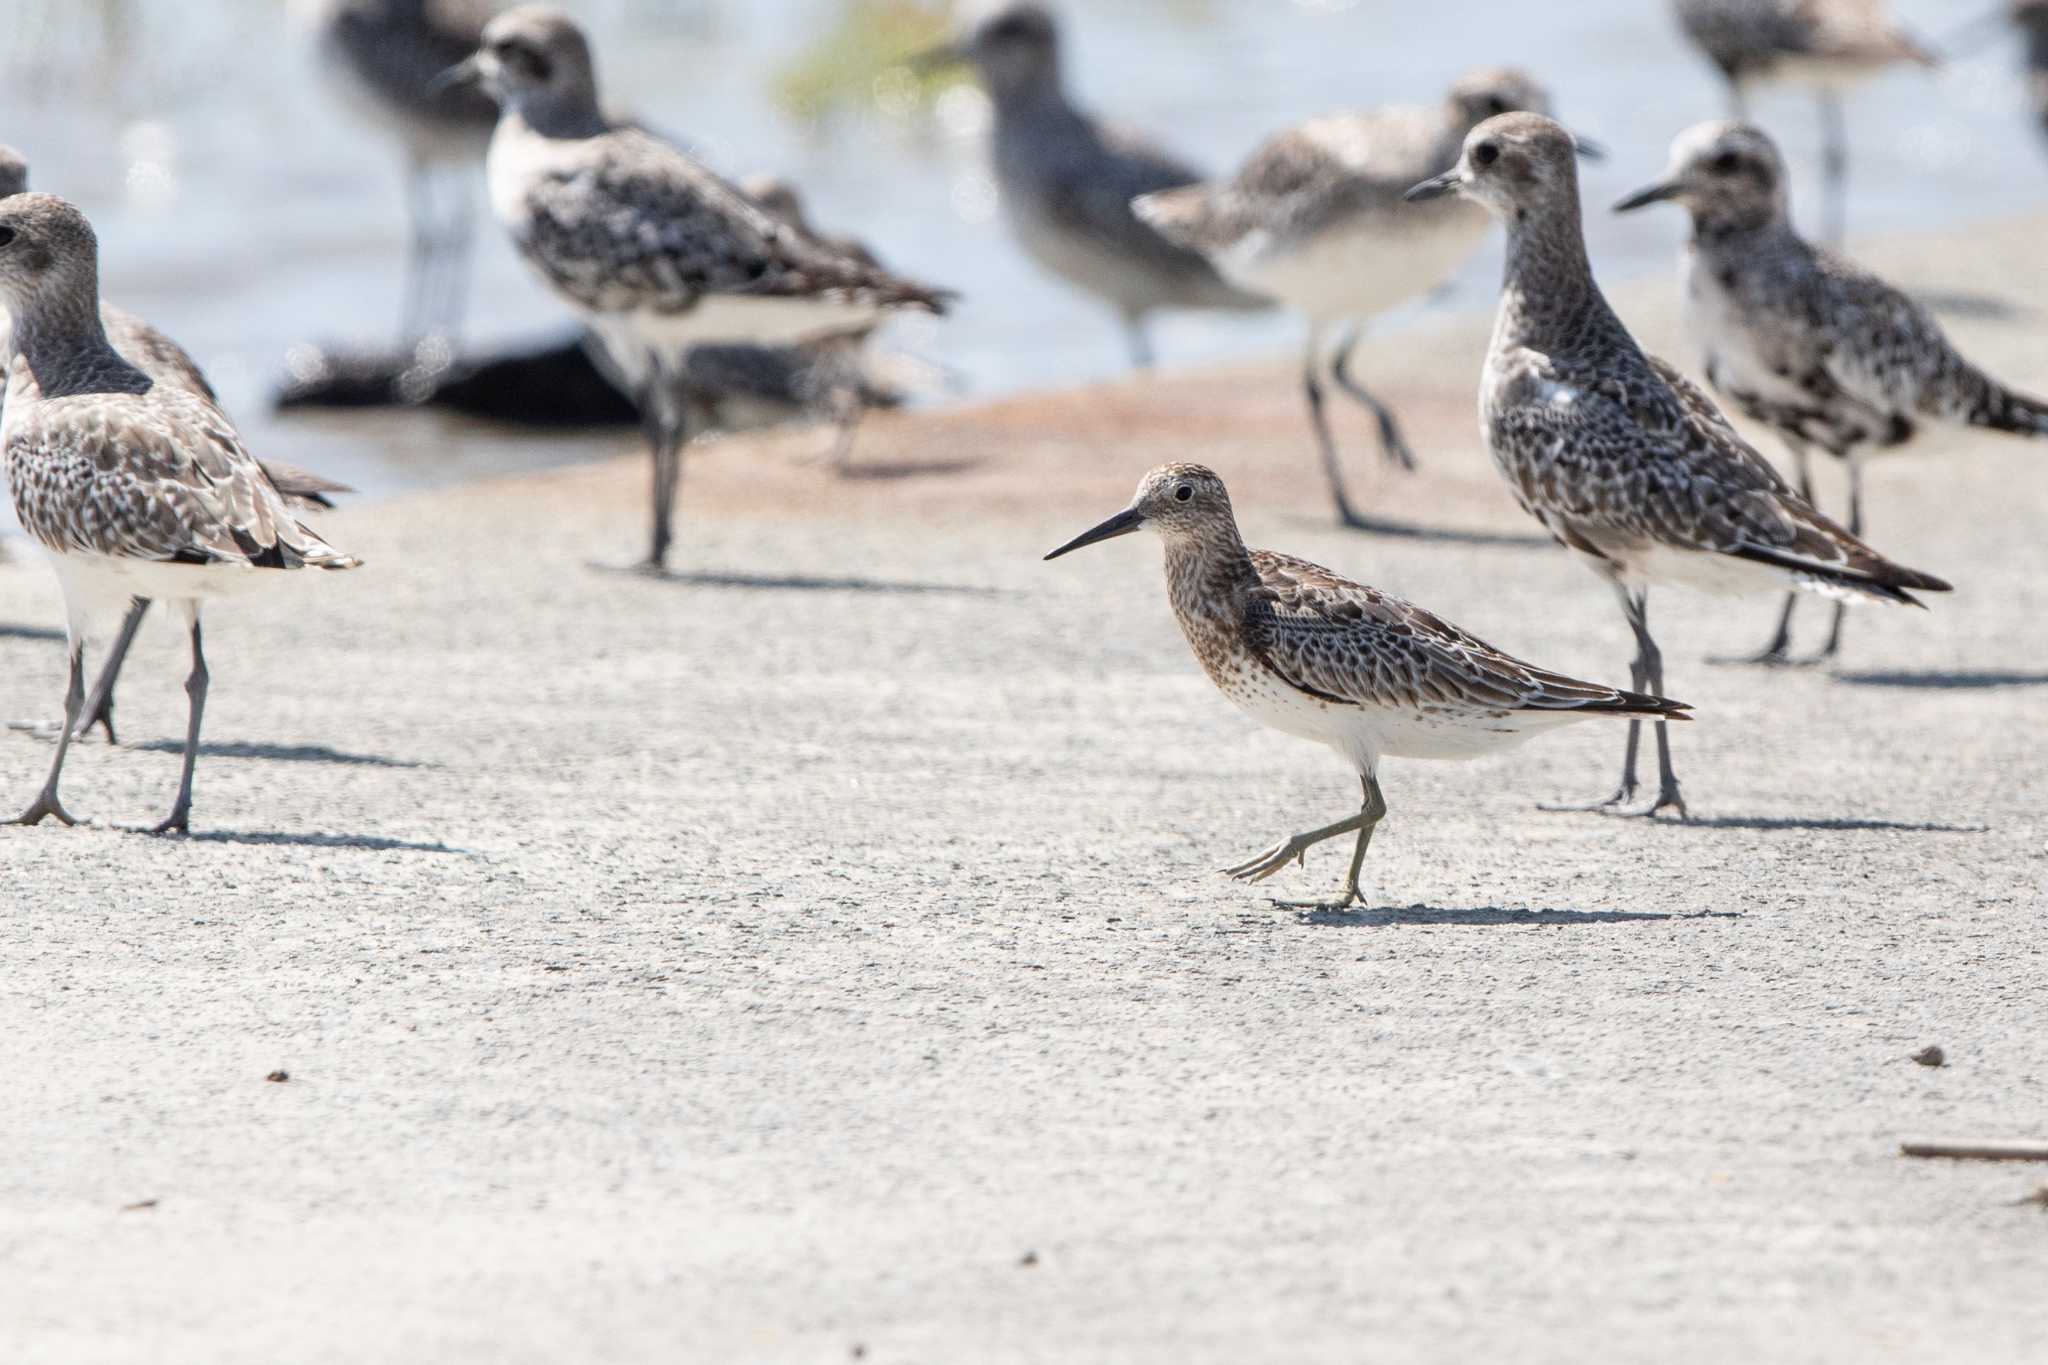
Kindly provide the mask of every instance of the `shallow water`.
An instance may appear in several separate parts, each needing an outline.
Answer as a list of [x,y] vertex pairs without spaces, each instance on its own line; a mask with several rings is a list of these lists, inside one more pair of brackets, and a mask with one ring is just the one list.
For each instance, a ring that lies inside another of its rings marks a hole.
[[[11,43],[0,61],[0,136],[30,154],[37,186],[81,201],[103,234],[105,292],[169,329],[203,360],[255,447],[378,492],[441,483],[616,450],[617,441],[538,436],[423,415],[274,419],[267,408],[291,345],[308,339],[374,344],[395,327],[406,226],[394,150],[333,101],[283,0],[4,0]],[[1562,5],[1394,0],[1099,0],[1065,5],[1071,84],[1090,106],[1166,137],[1179,152],[1220,172],[1275,128],[1330,108],[1431,99],[1462,67],[1519,62],[1553,84],[1564,119],[1608,145],[1612,159],[1588,170],[1588,204],[1603,205],[1655,175],[1674,131],[1723,107],[1718,83],[1679,41],[1662,0],[1578,0]],[[772,77],[808,33],[835,19],[840,0],[594,0],[574,7],[594,31],[608,100],[678,133],[729,174],[774,169],[802,184],[822,225],[863,235],[899,269],[964,292],[953,318],[897,325],[891,343],[950,371],[953,393],[980,396],[1117,374],[1125,364],[1121,336],[1102,309],[1041,276],[1013,249],[993,212],[968,101],[953,101],[953,123],[864,111],[816,128],[778,111]],[[2017,44],[2010,40],[1931,75],[1901,71],[1853,94],[1855,232],[1931,229],[2033,210],[2048,200],[2048,163],[2017,81]],[[484,222],[470,333],[480,343],[546,331],[561,315]],[[1157,334],[1164,364],[1292,351],[1297,332],[1286,318],[1170,318]],[[1590,220],[1595,263],[1610,279],[1669,269],[1681,229],[1674,211]],[[1811,207],[1817,130],[1809,102],[1786,94],[1757,107],[1800,166],[1799,203]],[[1936,39],[1989,4],[1906,0],[1900,13]],[[1484,307],[1498,264],[1491,245],[1434,307]]]

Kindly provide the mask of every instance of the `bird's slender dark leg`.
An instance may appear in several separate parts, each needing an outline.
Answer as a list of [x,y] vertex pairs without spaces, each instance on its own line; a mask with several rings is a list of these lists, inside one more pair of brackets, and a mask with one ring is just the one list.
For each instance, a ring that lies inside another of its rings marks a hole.
[[433,257],[431,171],[425,162],[415,159],[408,164],[407,193],[411,235],[405,278],[400,340],[408,349],[419,340],[423,330],[431,285],[429,274]]
[[1136,310],[1122,310],[1121,315],[1132,364],[1135,369],[1142,371],[1149,370],[1155,365],[1155,355],[1143,314]]
[[1354,324],[1339,342],[1332,366],[1332,376],[1342,389],[1372,412],[1378,423],[1383,458],[1389,463],[1411,472],[1416,469],[1417,463],[1412,451],[1404,439],[1394,414],[1384,403],[1351,377],[1349,370],[1351,358],[1363,330]]
[[1850,149],[1844,109],[1840,92],[1823,87],[1818,96],[1824,141],[1823,154],[1825,197],[1824,240],[1831,245],[1840,246],[1845,240]]
[[844,475],[850,467],[850,458],[863,411],[858,396],[851,398],[836,416],[836,433],[829,460],[835,472]]
[[1303,383],[1312,424],[1332,497],[1341,523],[1349,527],[1363,527],[1366,523],[1353,509],[1345,491],[1338,452],[1328,423],[1320,374],[1323,328],[1320,323],[1310,323],[1304,352]]
[[[1848,528],[1851,534],[1860,538],[1863,530],[1861,478],[1861,462],[1854,454],[1847,460],[1849,485],[1849,509]],[[1837,600],[1833,606],[1833,617],[1829,635],[1813,662],[1832,661],[1839,653],[1844,622],[1848,612],[1847,602]]]
[[1324,841],[1355,831],[1359,832],[1343,899],[1336,902],[1275,902],[1293,908],[1344,908],[1359,899],[1358,876],[1374,829],[1387,810],[1374,775],[1362,776],[1364,800],[1359,814],[1324,827],[1288,837],[1246,861],[1223,870],[1234,879],[1256,882],[1274,876],[1292,862],[1302,861],[1307,850]]
[[687,433],[687,398],[679,379],[664,375],[659,382],[664,392],[657,398],[658,430],[654,445],[653,506],[653,539],[647,566],[653,572],[665,572],[667,553],[672,542],[673,508],[681,471],[682,455]]
[[183,753],[180,783],[171,811],[167,817],[146,831],[153,834],[188,833],[194,776],[209,677],[202,649],[201,631],[197,605],[188,606],[192,668],[185,685],[189,703],[187,735]]
[[[1585,803],[1540,803],[1538,809],[1551,812],[1607,812],[1626,805],[1633,800],[1638,789],[1637,766],[1642,721],[1632,719],[1629,724],[1621,776],[1615,793],[1603,799]],[[1637,625],[1643,594],[1633,593],[1617,581],[1615,590],[1637,641],[1637,653],[1630,666],[1632,690],[1645,691],[1649,684],[1649,659],[1644,650],[1647,632]]]
[[117,742],[112,720],[114,689],[128,652],[150,605],[150,599],[137,597],[132,599],[120,629],[107,654],[75,728],[75,737],[82,738],[96,725],[104,727],[109,745]]
[[54,818],[67,826],[78,823],[64,808],[59,797],[59,783],[62,769],[84,701],[83,668],[83,637],[74,633],[69,645],[68,672],[64,724],[59,733],[55,755],[44,784],[36,799],[24,812],[8,823],[35,825],[46,817]]
[[[1655,722],[1660,784],[1657,799],[1641,814],[1651,818],[1666,808],[1675,808],[1681,821],[1688,816],[1671,760],[1668,723],[1662,720]],[[1662,655],[1650,633],[1647,622],[1647,589],[1635,595],[1631,623],[1638,637],[1644,672],[1650,694],[1659,698],[1666,698]]]
[[[1796,589],[1786,593],[1775,629],[1769,641],[1761,651],[1750,655],[1720,657],[1710,661],[1722,664],[1784,666],[1794,662],[1790,655],[1791,625],[1800,594]],[[1804,442],[1787,437],[1784,442],[1794,456],[1800,495],[1811,506],[1814,502],[1810,450]]]
[[[1363,899],[1359,882],[1361,869],[1377,825],[1388,810],[1374,773],[1361,776],[1363,803],[1355,822],[1358,833],[1342,896],[1337,901],[1274,901],[1279,907],[1300,909],[1344,909]],[[1309,843],[1296,843],[1301,840],[1312,840],[1322,830],[1281,843],[1249,864],[1230,869],[1230,875],[1247,880],[1260,880],[1280,870],[1290,858],[1300,860]],[[1277,853],[1279,861],[1269,868],[1266,863]],[[1337,833],[1345,832],[1333,826]]]

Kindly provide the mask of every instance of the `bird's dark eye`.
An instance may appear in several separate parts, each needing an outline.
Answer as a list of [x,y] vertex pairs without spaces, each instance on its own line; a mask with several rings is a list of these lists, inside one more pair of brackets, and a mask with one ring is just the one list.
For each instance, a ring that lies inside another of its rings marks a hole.
[[1174,495],[1177,501],[1185,502],[1191,500],[1193,496],[1193,490],[1191,486],[1183,484],[1176,488]]
[[1507,102],[1498,95],[1492,95],[1485,100],[1485,106],[1490,116],[1498,116],[1510,112],[1510,108]]
[[1480,167],[1489,166],[1496,162],[1500,154],[1499,146],[1491,142],[1482,142],[1473,149],[1473,159]]
[[1722,175],[1734,174],[1740,167],[1741,161],[1739,154],[1733,151],[1724,151],[1713,158],[1710,164],[1710,170],[1714,173]]
[[4,247],[12,243],[17,235],[15,228],[0,225],[0,247]]
[[551,62],[536,49],[521,41],[514,39],[503,39],[496,46],[496,55],[506,64],[517,68],[531,81],[545,83],[551,74]]

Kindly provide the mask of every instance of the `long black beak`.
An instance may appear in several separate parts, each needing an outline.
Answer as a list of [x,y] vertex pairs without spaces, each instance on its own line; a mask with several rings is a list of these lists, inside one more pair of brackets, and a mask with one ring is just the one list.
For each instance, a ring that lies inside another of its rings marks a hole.
[[1455,168],[1442,174],[1423,181],[1413,186],[1404,193],[1403,200],[1410,202],[1418,202],[1437,198],[1457,191],[1462,183],[1459,173]]
[[1629,212],[1654,204],[1671,200],[1677,197],[1682,191],[1677,181],[1667,180],[1647,187],[1617,202],[1613,207],[1615,213]]
[[1133,508],[1127,508],[1044,556],[1044,560],[1052,560],[1073,551],[1098,542],[1130,534],[1140,529],[1144,520],[1143,515]]
[[913,71],[922,74],[930,74],[968,61],[968,52],[959,43],[947,42],[916,52],[909,57],[908,64]]
[[1593,139],[1574,133],[1573,136],[1576,153],[1581,159],[1594,162],[1603,162],[1608,158],[1608,152],[1604,145]]
[[430,79],[425,90],[430,95],[437,95],[453,88],[473,86],[481,81],[481,65],[477,53],[443,70]]

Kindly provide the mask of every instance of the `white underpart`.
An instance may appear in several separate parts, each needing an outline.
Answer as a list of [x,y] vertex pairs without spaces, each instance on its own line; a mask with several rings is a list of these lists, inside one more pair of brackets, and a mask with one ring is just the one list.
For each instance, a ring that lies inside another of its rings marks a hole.
[[1681,292],[1683,323],[1721,387],[1789,404],[1810,405],[1813,401],[1794,380],[1774,374],[1767,358],[1759,351],[1744,320],[1741,302],[1731,296],[1696,251],[1687,251],[1681,263]]
[[1256,230],[1212,258],[1223,275],[1238,286],[1277,298],[1319,322],[1370,317],[1432,289],[1454,274],[1482,243],[1488,230],[1487,214],[1473,206],[1453,206],[1469,210],[1447,215],[1418,210],[1412,227],[1391,216],[1374,216],[1364,222],[1341,225],[1307,238],[1280,238],[1265,230]]
[[998,195],[1003,213],[1024,253],[1040,267],[1082,290],[1105,299],[1127,311],[1141,311],[1159,304],[1159,286],[1151,281],[1144,267],[1085,233],[1078,232],[1038,210],[1036,198],[1024,187],[1005,186]]
[[880,321],[882,310],[874,305],[812,298],[787,298],[710,294],[685,313],[585,313],[586,320],[602,341],[632,390],[637,392],[647,381],[657,358],[672,372],[690,347],[706,344],[745,344],[784,346],[870,327]]
[[1230,676],[1215,680],[1228,698],[1249,716],[1276,730],[1330,746],[1362,773],[1374,773],[1381,756],[1422,759],[1470,759],[1517,746],[1533,736],[1582,719],[1626,717],[1623,713],[1588,711],[1509,711],[1489,713],[1450,707],[1385,708],[1325,702],[1298,691],[1254,661],[1247,661]]
[[[134,597],[179,604],[194,611],[201,602],[260,589],[287,576],[287,571],[232,563],[197,565],[86,554],[50,552],[49,556],[65,600],[68,628],[74,638],[99,638],[120,622]],[[305,578],[304,571],[290,576]]]

